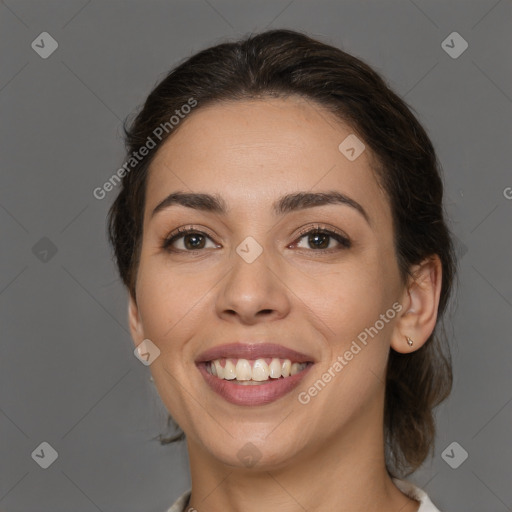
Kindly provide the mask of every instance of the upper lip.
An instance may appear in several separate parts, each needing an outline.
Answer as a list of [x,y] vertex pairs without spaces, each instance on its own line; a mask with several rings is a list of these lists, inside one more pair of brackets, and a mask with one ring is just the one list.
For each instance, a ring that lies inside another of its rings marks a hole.
[[314,362],[313,358],[310,356],[274,343],[250,343],[237,342],[233,343],[215,346],[201,353],[195,360],[196,363],[202,363],[218,359],[227,358],[239,359],[240,358],[254,360],[254,359],[273,358],[288,359],[294,362],[300,363],[307,362]]

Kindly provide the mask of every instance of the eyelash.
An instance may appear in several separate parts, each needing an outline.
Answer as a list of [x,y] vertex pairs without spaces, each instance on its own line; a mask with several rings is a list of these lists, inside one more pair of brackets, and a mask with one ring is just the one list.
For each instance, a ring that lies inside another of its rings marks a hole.
[[[324,234],[334,239],[339,243],[341,247],[328,249],[306,249],[310,251],[329,253],[333,251],[348,249],[352,246],[350,239],[341,233],[328,229],[323,228],[319,225],[315,225],[314,227],[309,227],[304,229],[299,232],[295,243],[305,236],[311,234]],[[182,253],[197,254],[205,249],[192,250],[172,249],[172,243],[188,234],[192,233],[201,235],[211,239],[211,237],[205,233],[192,227],[186,228],[179,228],[163,240],[161,248],[169,252]]]

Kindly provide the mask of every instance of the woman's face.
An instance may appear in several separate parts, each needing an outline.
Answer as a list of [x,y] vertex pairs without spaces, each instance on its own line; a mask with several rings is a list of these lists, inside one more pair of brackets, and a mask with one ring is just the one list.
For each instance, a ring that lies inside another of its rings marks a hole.
[[[161,351],[150,368],[163,403],[188,436],[189,449],[230,465],[246,466],[251,455],[262,466],[276,467],[312,453],[341,435],[367,428],[382,429],[381,407],[384,396],[385,370],[391,339],[398,336],[397,317],[404,291],[395,258],[390,205],[371,168],[368,148],[357,157],[358,148],[351,139],[339,146],[353,131],[318,105],[296,97],[247,101],[235,101],[199,108],[183,121],[178,131],[163,144],[151,165],[148,178],[141,254],[136,284],[137,302],[130,305],[131,326],[135,344],[149,338]],[[176,193],[211,195],[220,200],[226,211],[212,211],[197,200],[182,204],[165,199]],[[293,376],[277,378],[287,360],[310,363]],[[343,200],[322,204],[321,196],[312,196],[306,202],[292,196],[296,194],[337,194]],[[230,380],[209,374],[206,360],[218,359]],[[204,351],[236,343],[257,345],[244,352],[228,346],[213,354]],[[194,230],[164,245],[178,228]],[[264,378],[244,386],[243,378]],[[279,210],[273,206],[289,195]],[[317,228],[324,231],[316,234],[304,234]],[[302,359],[286,349],[305,355]]]

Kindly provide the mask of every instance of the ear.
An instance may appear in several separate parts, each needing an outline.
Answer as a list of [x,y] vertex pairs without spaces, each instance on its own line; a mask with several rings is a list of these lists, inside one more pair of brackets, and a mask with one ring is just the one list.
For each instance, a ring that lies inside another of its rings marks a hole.
[[128,314],[129,325],[132,338],[134,342],[135,346],[137,346],[145,339],[143,327],[138,308],[136,301],[131,293],[129,293]]
[[[433,255],[411,269],[412,276],[404,290],[401,302],[403,308],[394,329],[391,342],[391,348],[400,353],[408,353],[417,350],[428,340],[436,325],[442,280],[442,265],[438,255]],[[413,346],[408,346],[407,337],[413,341]]]

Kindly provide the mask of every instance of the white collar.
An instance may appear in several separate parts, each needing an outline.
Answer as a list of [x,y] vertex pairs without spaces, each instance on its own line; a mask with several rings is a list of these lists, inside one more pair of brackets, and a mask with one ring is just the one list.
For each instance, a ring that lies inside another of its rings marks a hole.
[[[392,480],[396,486],[400,490],[409,497],[420,502],[420,506],[417,512],[440,512],[429,498],[425,491],[416,486],[411,482],[393,478]],[[167,511],[168,512],[187,512],[186,508],[192,491],[189,489],[181,495]]]
[[411,482],[404,480],[393,478],[391,479],[397,487],[405,494],[412,499],[414,499],[420,502],[420,506],[417,512],[440,512],[432,502],[429,498],[425,491],[424,491],[415,485]]

